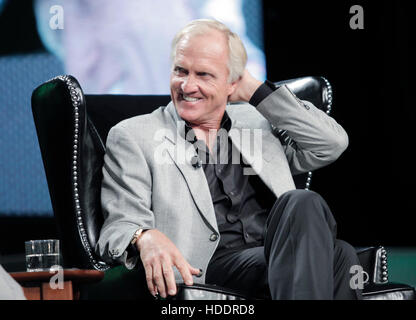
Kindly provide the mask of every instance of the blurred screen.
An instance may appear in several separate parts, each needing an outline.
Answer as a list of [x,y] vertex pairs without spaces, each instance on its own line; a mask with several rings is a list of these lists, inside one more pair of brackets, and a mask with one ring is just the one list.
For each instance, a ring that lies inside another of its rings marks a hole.
[[[0,216],[52,216],[52,209],[31,110],[30,99],[32,91],[40,84],[60,74],[70,74],[76,77],[85,93],[90,94],[169,94],[170,54],[170,43],[176,32],[194,18],[214,18],[223,22],[240,36],[246,47],[248,55],[248,70],[260,80],[266,79],[266,69],[263,40],[262,0],[151,0],[100,0],[73,0],[69,1],[49,0],[34,0],[33,5],[34,26],[45,49],[41,52],[0,55]],[[1,12],[9,1],[3,0],[0,4],[0,20],[5,10]]]

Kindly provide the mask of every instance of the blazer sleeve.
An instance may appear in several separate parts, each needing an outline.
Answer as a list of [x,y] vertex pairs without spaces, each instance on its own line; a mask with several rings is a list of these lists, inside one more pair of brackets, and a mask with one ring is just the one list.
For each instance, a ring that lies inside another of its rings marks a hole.
[[151,201],[152,179],[150,168],[138,141],[134,141],[126,129],[119,125],[112,128],[108,134],[106,146],[106,153],[104,157],[103,176],[101,191],[101,200],[104,222],[96,248],[97,254],[101,256],[103,260],[109,263],[123,263],[128,269],[132,269],[138,261],[138,255],[137,251],[132,257],[129,246],[135,231],[140,228],[151,229],[155,227],[154,215],[151,209]]
[[297,174],[318,169],[331,163],[337,159],[348,146],[348,136],[344,129],[331,117],[308,101],[299,100],[290,90],[285,84],[277,89],[260,103],[256,108],[270,123],[279,129],[286,130],[288,135],[295,143],[284,146],[286,156],[288,160],[292,174]]

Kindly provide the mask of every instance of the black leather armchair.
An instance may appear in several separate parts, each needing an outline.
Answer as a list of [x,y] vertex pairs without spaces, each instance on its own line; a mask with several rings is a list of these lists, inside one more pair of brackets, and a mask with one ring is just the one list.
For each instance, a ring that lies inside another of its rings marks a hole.
[[[80,85],[74,77],[66,75],[54,78],[35,89],[32,96],[32,109],[54,213],[61,239],[65,268],[96,269],[106,271],[113,267],[102,261],[94,252],[103,220],[100,201],[103,159],[106,139],[109,129],[121,120],[141,114],[149,113],[159,106],[165,105],[170,101],[170,96],[98,95],[84,95]],[[356,249],[363,268],[369,275],[369,279],[364,288],[363,293],[364,299],[413,299],[415,295],[413,287],[402,284],[393,284],[388,282],[386,250],[382,246]],[[329,114],[331,111],[333,94],[330,83],[323,77],[305,77],[280,82],[288,85],[300,99],[308,100]],[[179,284],[177,299],[244,299],[248,297],[227,289],[209,285],[196,285],[189,287]],[[312,172],[294,176],[297,188],[309,189],[311,185]],[[292,143],[285,132],[276,128],[275,133],[283,143]]]

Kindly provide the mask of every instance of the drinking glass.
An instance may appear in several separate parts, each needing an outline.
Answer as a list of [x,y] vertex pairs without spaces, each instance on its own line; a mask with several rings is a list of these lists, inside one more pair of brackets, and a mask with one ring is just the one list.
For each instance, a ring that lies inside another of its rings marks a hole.
[[49,239],[47,240],[30,240],[25,242],[26,262],[26,267],[28,272],[45,271],[50,271],[52,266],[60,266],[60,255],[59,240],[55,239]]

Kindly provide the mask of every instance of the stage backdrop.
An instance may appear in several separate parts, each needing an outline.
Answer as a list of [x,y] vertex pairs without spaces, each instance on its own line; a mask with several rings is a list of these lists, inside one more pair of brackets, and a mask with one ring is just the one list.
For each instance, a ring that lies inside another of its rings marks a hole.
[[[250,71],[262,80],[266,78],[265,56],[263,52],[263,37],[262,2],[258,0],[223,0],[171,1],[164,0],[82,1],[38,0],[22,4],[10,1],[2,1],[0,8],[0,24],[2,31],[0,56],[0,217],[52,217],[52,209],[31,111],[30,99],[32,91],[40,84],[62,73],[74,75],[79,81],[85,93],[106,94],[169,94],[170,52],[170,43],[175,33],[189,21],[198,18],[214,18],[224,22],[240,35],[247,49]],[[63,29],[51,28],[50,24],[56,11],[50,9],[54,6],[61,6],[64,19]]]

